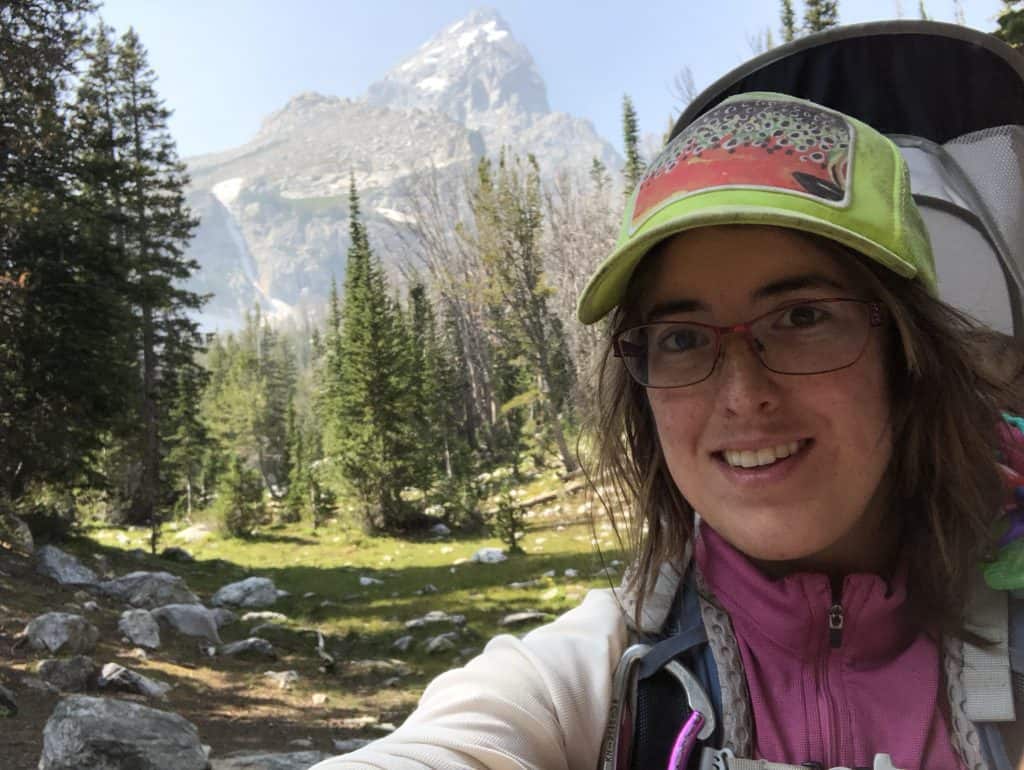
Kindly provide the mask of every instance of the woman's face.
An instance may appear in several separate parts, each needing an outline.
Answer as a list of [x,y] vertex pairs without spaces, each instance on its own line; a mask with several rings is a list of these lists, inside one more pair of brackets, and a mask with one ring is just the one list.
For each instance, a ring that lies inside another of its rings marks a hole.
[[[740,333],[725,336],[723,354],[710,378],[688,387],[647,390],[667,466],[677,486],[706,522],[735,547],[766,567],[854,570],[877,568],[872,556],[882,551],[882,480],[891,457],[890,404],[884,367],[884,327],[875,327],[860,360],[845,369],[814,375],[782,375],[765,369]],[[796,299],[867,298],[863,286],[840,257],[799,232],[779,228],[731,226],[704,228],[678,235],[662,245],[644,266],[637,303],[643,320],[682,320],[724,325],[742,323]],[[798,446],[794,454],[754,468],[740,467],[737,452],[789,447]]]

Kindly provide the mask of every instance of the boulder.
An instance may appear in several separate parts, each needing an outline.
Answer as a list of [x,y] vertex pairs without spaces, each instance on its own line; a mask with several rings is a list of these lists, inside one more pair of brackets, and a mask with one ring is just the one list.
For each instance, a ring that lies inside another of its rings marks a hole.
[[156,649],[160,647],[160,636],[158,622],[148,610],[142,609],[133,609],[122,612],[118,624],[118,629],[134,645],[151,649]]
[[181,578],[167,572],[158,572],[136,571],[112,580],[101,582],[98,588],[108,595],[133,606],[150,609],[171,604],[200,604],[199,598],[191,592]]
[[112,662],[104,665],[98,680],[98,686],[102,689],[109,689],[139,694],[149,697],[163,699],[172,686],[153,680],[143,675]]
[[506,554],[497,548],[490,547],[482,548],[475,552],[471,558],[471,562],[490,564],[503,562],[507,560]]
[[292,669],[285,671],[265,671],[264,676],[276,684],[281,690],[289,689],[294,683],[298,681],[299,677],[298,673]]
[[279,612],[267,611],[251,611],[243,614],[241,618],[241,622],[253,622],[257,621],[267,623],[284,623],[288,620],[287,616]]
[[181,563],[191,563],[195,561],[194,557],[183,548],[176,546],[171,546],[162,550],[160,554],[161,558]]
[[451,534],[450,528],[443,523],[437,523],[430,528],[429,531],[432,535],[443,537],[447,536]]
[[200,742],[197,728],[181,716],[118,699],[71,695],[58,702],[43,731],[43,750],[38,766],[38,770],[80,770],[84,768],[131,768],[135,770],[206,770],[208,762]]
[[223,758],[210,760],[210,770],[307,770],[312,765],[329,758],[330,755],[316,751],[302,751],[287,753],[239,753]]
[[499,622],[499,626],[515,626],[535,622],[541,622],[551,620],[553,616],[547,613],[536,611],[523,611],[504,616]]
[[358,738],[352,738],[348,739],[337,739],[333,741],[333,747],[336,752],[340,754],[346,754],[357,750],[365,746],[372,741],[368,739]]
[[435,654],[455,649],[457,637],[456,632],[447,632],[434,637],[427,640],[425,644],[425,650],[427,654]]
[[150,614],[160,625],[171,629],[180,634],[202,638],[220,645],[221,640],[215,612],[200,604],[171,604],[153,609]]
[[63,692],[74,693],[82,692],[89,689],[95,684],[96,666],[91,657],[78,655],[68,659],[49,659],[41,661],[37,666],[37,673],[42,680]]
[[8,718],[17,716],[18,708],[16,698],[13,692],[0,684],[0,718]]
[[99,579],[95,572],[82,564],[77,558],[51,545],[43,545],[36,551],[37,567],[37,572],[51,578],[64,585],[94,585]]
[[34,540],[29,527],[22,519],[11,513],[0,513],[0,541],[25,554],[31,555],[34,550]]
[[345,674],[349,677],[360,677],[366,679],[374,679],[378,680],[390,677],[404,677],[412,674],[412,669],[402,661],[394,659],[357,659],[345,662]]
[[222,587],[214,595],[210,602],[216,606],[229,605],[248,608],[262,608],[267,607],[275,603],[280,595],[273,582],[269,578],[251,577]]
[[411,635],[405,635],[394,641],[392,646],[400,651],[405,652],[408,650],[414,641],[414,637]]
[[449,614],[441,610],[429,611],[426,615],[419,618],[415,618],[406,622],[404,626],[408,629],[422,628],[426,626],[445,622],[455,626],[460,626],[465,624],[466,620],[465,616],[460,614]]
[[249,638],[226,644],[219,651],[219,655],[246,658],[265,658],[276,659],[277,655],[273,647],[267,640],[256,637]]
[[189,543],[198,542],[207,538],[213,534],[213,529],[209,526],[205,524],[196,524],[176,533],[173,538]]
[[211,610],[218,628],[236,622],[237,618],[235,614],[230,609],[218,607]]
[[33,619],[26,627],[24,634],[31,649],[38,651],[44,651],[54,654],[60,652],[71,654],[91,653],[94,649],[99,636],[98,628],[80,615],[60,612],[50,612]]
[[270,623],[272,624],[263,624],[253,627],[250,631],[250,636],[259,637],[271,642],[274,646],[293,651],[310,651],[317,645],[316,631],[309,629],[298,629]]

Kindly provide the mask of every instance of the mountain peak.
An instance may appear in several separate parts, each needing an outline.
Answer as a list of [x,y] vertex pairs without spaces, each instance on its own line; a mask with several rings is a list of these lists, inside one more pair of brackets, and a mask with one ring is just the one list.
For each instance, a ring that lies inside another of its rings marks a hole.
[[371,104],[399,109],[423,109],[440,111],[469,128],[477,128],[497,112],[512,113],[510,117],[547,114],[550,110],[544,83],[528,50],[516,40],[504,19],[492,8],[474,9],[463,19],[450,25],[425,43],[411,56],[402,61],[368,89],[365,99]]

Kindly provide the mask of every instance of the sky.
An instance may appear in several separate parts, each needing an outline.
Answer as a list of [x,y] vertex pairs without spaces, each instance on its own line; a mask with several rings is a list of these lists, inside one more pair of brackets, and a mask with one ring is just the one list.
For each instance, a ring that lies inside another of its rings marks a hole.
[[[750,41],[769,29],[779,41],[778,0],[616,0],[493,0],[489,3],[450,0],[105,0],[101,10],[104,20],[120,33],[133,26],[148,50],[161,96],[174,113],[169,124],[182,158],[245,144],[256,133],[263,118],[303,90],[356,99],[377,79],[439,31],[484,3],[498,10],[517,39],[530,51],[547,86],[551,109],[591,119],[600,134],[619,148],[621,141],[621,102],[627,92],[635,104],[642,133],[662,134],[679,106],[671,87],[676,74],[688,66],[699,91],[753,55]],[[918,16],[918,0],[839,0],[841,23]],[[961,0],[966,25],[992,31],[1001,0]],[[954,21],[955,0],[923,0],[929,17],[942,21]],[[793,0],[799,15],[803,1]]]

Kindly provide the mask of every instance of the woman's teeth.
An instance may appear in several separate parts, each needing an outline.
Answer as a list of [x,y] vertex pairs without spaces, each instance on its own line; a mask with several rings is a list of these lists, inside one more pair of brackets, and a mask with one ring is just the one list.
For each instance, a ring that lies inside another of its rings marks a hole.
[[805,442],[801,441],[796,441],[784,444],[773,447],[763,448],[755,450],[723,450],[724,459],[732,467],[750,468],[768,465],[794,454],[798,451]]

